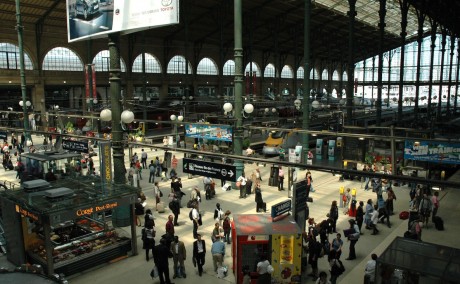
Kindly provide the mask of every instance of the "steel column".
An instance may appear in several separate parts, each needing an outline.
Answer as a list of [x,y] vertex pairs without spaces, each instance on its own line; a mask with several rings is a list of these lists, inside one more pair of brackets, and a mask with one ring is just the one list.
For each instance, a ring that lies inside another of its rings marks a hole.
[[352,124],[353,105],[354,89],[354,40],[355,42],[354,36],[355,18],[357,14],[356,9],[356,4],[357,0],[348,0],[349,5],[350,9],[347,13],[349,20],[349,29],[348,52],[348,60],[347,73],[348,77],[346,99],[346,104],[347,122],[348,126]]
[[[310,48],[311,12],[311,0],[305,0],[304,13],[305,14],[304,21],[304,76],[303,81],[304,89],[303,94],[302,125],[302,129],[307,130],[309,129],[310,109],[310,71],[311,67]],[[306,165],[309,148],[309,133],[302,133],[302,144],[303,154],[301,160]]]
[[380,0],[379,17],[379,38],[378,51],[379,55],[378,60],[378,74],[377,91],[378,89],[376,104],[377,109],[376,112],[376,126],[380,126],[381,122],[382,108],[382,98],[383,76],[383,45],[385,28],[386,4],[386,0]]

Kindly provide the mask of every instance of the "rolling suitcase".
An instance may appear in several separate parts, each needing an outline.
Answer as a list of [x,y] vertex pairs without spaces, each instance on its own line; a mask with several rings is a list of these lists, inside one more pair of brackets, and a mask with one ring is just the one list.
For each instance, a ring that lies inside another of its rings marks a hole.
[[441,231],[444,230],[444,225],[443,220],[442,218],[438,216],[434,216],[432,219],[432,220],[435,225],[435,227],[436,229]]
[[156,207],[158,213],[164,213],[165,211],[165,206],[163,202],[161,202],[157,204]]
[[257,212],[259,212],[260,210],[264,210],[262,211],[266,212],[266,202],[260,202],[258,203],[257,204]]

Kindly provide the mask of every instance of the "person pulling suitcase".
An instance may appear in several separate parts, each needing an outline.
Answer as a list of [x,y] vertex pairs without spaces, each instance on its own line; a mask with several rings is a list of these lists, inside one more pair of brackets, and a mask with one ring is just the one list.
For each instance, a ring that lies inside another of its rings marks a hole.
[[258,181],[255,188],[255,196],[256,208],[256,212],[258,212],[262,209],[265,213],[266,211],[266,204],[263,200],[261,190],[260,184]]

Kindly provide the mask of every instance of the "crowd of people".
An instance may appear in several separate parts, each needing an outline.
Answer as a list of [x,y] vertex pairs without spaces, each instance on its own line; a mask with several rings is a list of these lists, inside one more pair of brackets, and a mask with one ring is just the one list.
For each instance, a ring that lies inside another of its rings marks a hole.
[[[330,283],[335,284],[346,268],[342,262],[342,255],[346,254],[345,261],[351,261],[357,258],[355,247],[362,236],[367,234],[363,231],[370,230],[369,237],[379,234],[381,224],[391,228],[392,224],[389,219],[396,213],[394,209],[397,198],[393,188],[393,182],[388,179],[369,177],[363,178],[365,191],[372,190],[376,198],[371,198],[366,201],[357,199],[357,188],[343,188],[339,193],[339,201],[333,199],[325,220],[317,223],[312,219],[308,219],[308,228],[303,234],[302,269],[318,283]],[[154,193],[157,204],[161,202],[162,192],[156,179],[164,173],[162,181],[171,181],[170,192],[167,196],[171,213],[165,226],[166,234],[160,237],[160,243],[157,247],[165,243],[169,254],[162,254],[161,258],[170,255],[173,259],[174,265],[173,278],[186,276],[185,268],[183,262],[186,258],[186,247],[175,232],[174,228],[181,225],[178,220],[180,214],[187,203],[187,210],[191,223],[192,236],[195,240],[192,247],[192,260],[201,277],[207,251],[211,251],[213,264],[212,268],[215,273],[219,275],[219,269],[225,266],[224,262],[226,251],[226,246],[232,242],[230,235],[231,225],[231,212],[223,210],[219,202],[215,203],[215,209],[213,217],[214,227],[209,237],[210,246],[206,247],[205,237],[200,233],[203,223],[200,208],[201,202],[209,202],[215,195],[215,182],[210,177],[203,177],[202,190],[195,186],[191,191],[189,201],[182,203],[182,198],[187,195],[182,191],[182,183],[176,172],[178,160],[173,156],[169,175],[166,163],[157,157],[149,165],[150,174],[149,183],[154,183]],[[428,225],[430,217],[435,217],[439,206],[439,201],[437,192],[431,197],[429,191],[419,185],[411,186],[409,211],[418,213],[419,217],[412,221],[409,226],[409,230],[420,240],[422,227]],[[267,211],[265,202],[262,196],[262,177],[258,167],[251,173],[244,172],[237,179],[236,185],[239,190],[239,198],[245,198],[253,194],[256,212]],[[377,255],[372,253],[372,257],[366,265],[365,269],[366,283],[373,283]],[[279,165],[277,176],[278,191],[284,190],[284,169]],[[348,217],[348,227],[343,230],[343,234],[338,231],[337,225],[340,215]],[[305,178],[308,192],[314,192],[312,172],[307,171]],[[270,275],[263,276],[266,272],[264,260],[261,260],[260,277],[260,283],[270,283],[262,281]],[[328,266],[326,270],[322,270],[318,265],[318,260],[322,257],[327,257]],[[170,283],[167,269],[164,265],[159,271],[165,275],[161,283]],[[142,150],[140,168],[146,169],[147,155]],[[155,260],[155,254],[163,249],[154,247],[153,251]],[[364,171],[372,171],[370,166],[366,166]]]

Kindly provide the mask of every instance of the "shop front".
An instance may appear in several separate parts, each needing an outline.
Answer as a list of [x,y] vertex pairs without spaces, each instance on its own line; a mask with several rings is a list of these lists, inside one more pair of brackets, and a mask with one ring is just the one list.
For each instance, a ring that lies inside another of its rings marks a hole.
[[232,239],[234,240],[232,244],[233,269],[237,283],[242,283],[243,276],[243,271],[249,271],[251,278],[251,283],[257,283],[257,264],[263,255],[267,257],[274,269],[272,276],[272,283],[301,283],[301,251],[302,247],[301,230],[291,215],[287,215],[275,222],[269,214],[242,214],[234,216],[232,232]]
[[[70,275],[107,262],[127,257],[130,250],[132,254],[137,254],[135,229],[131,223],[131,235],[113,226],[112,221],[108,213],[127,206],[133,211],[133,205],[137,197],[137,189],[126,185],[117,186],[101,183],[100,179],[89,177],[59,180],[50,185],[43,180],[36,180],[24,183],[23,188],[16,190],[4,190],[0,196],[7,248],[7,257],[9,261],[18,266],[24,263],[38,264],[42,266],[45,273],[51,275],[58,273]],[[33,190],[33,185],[41,185]],[[131,219],[135,218],[131,212]]]

